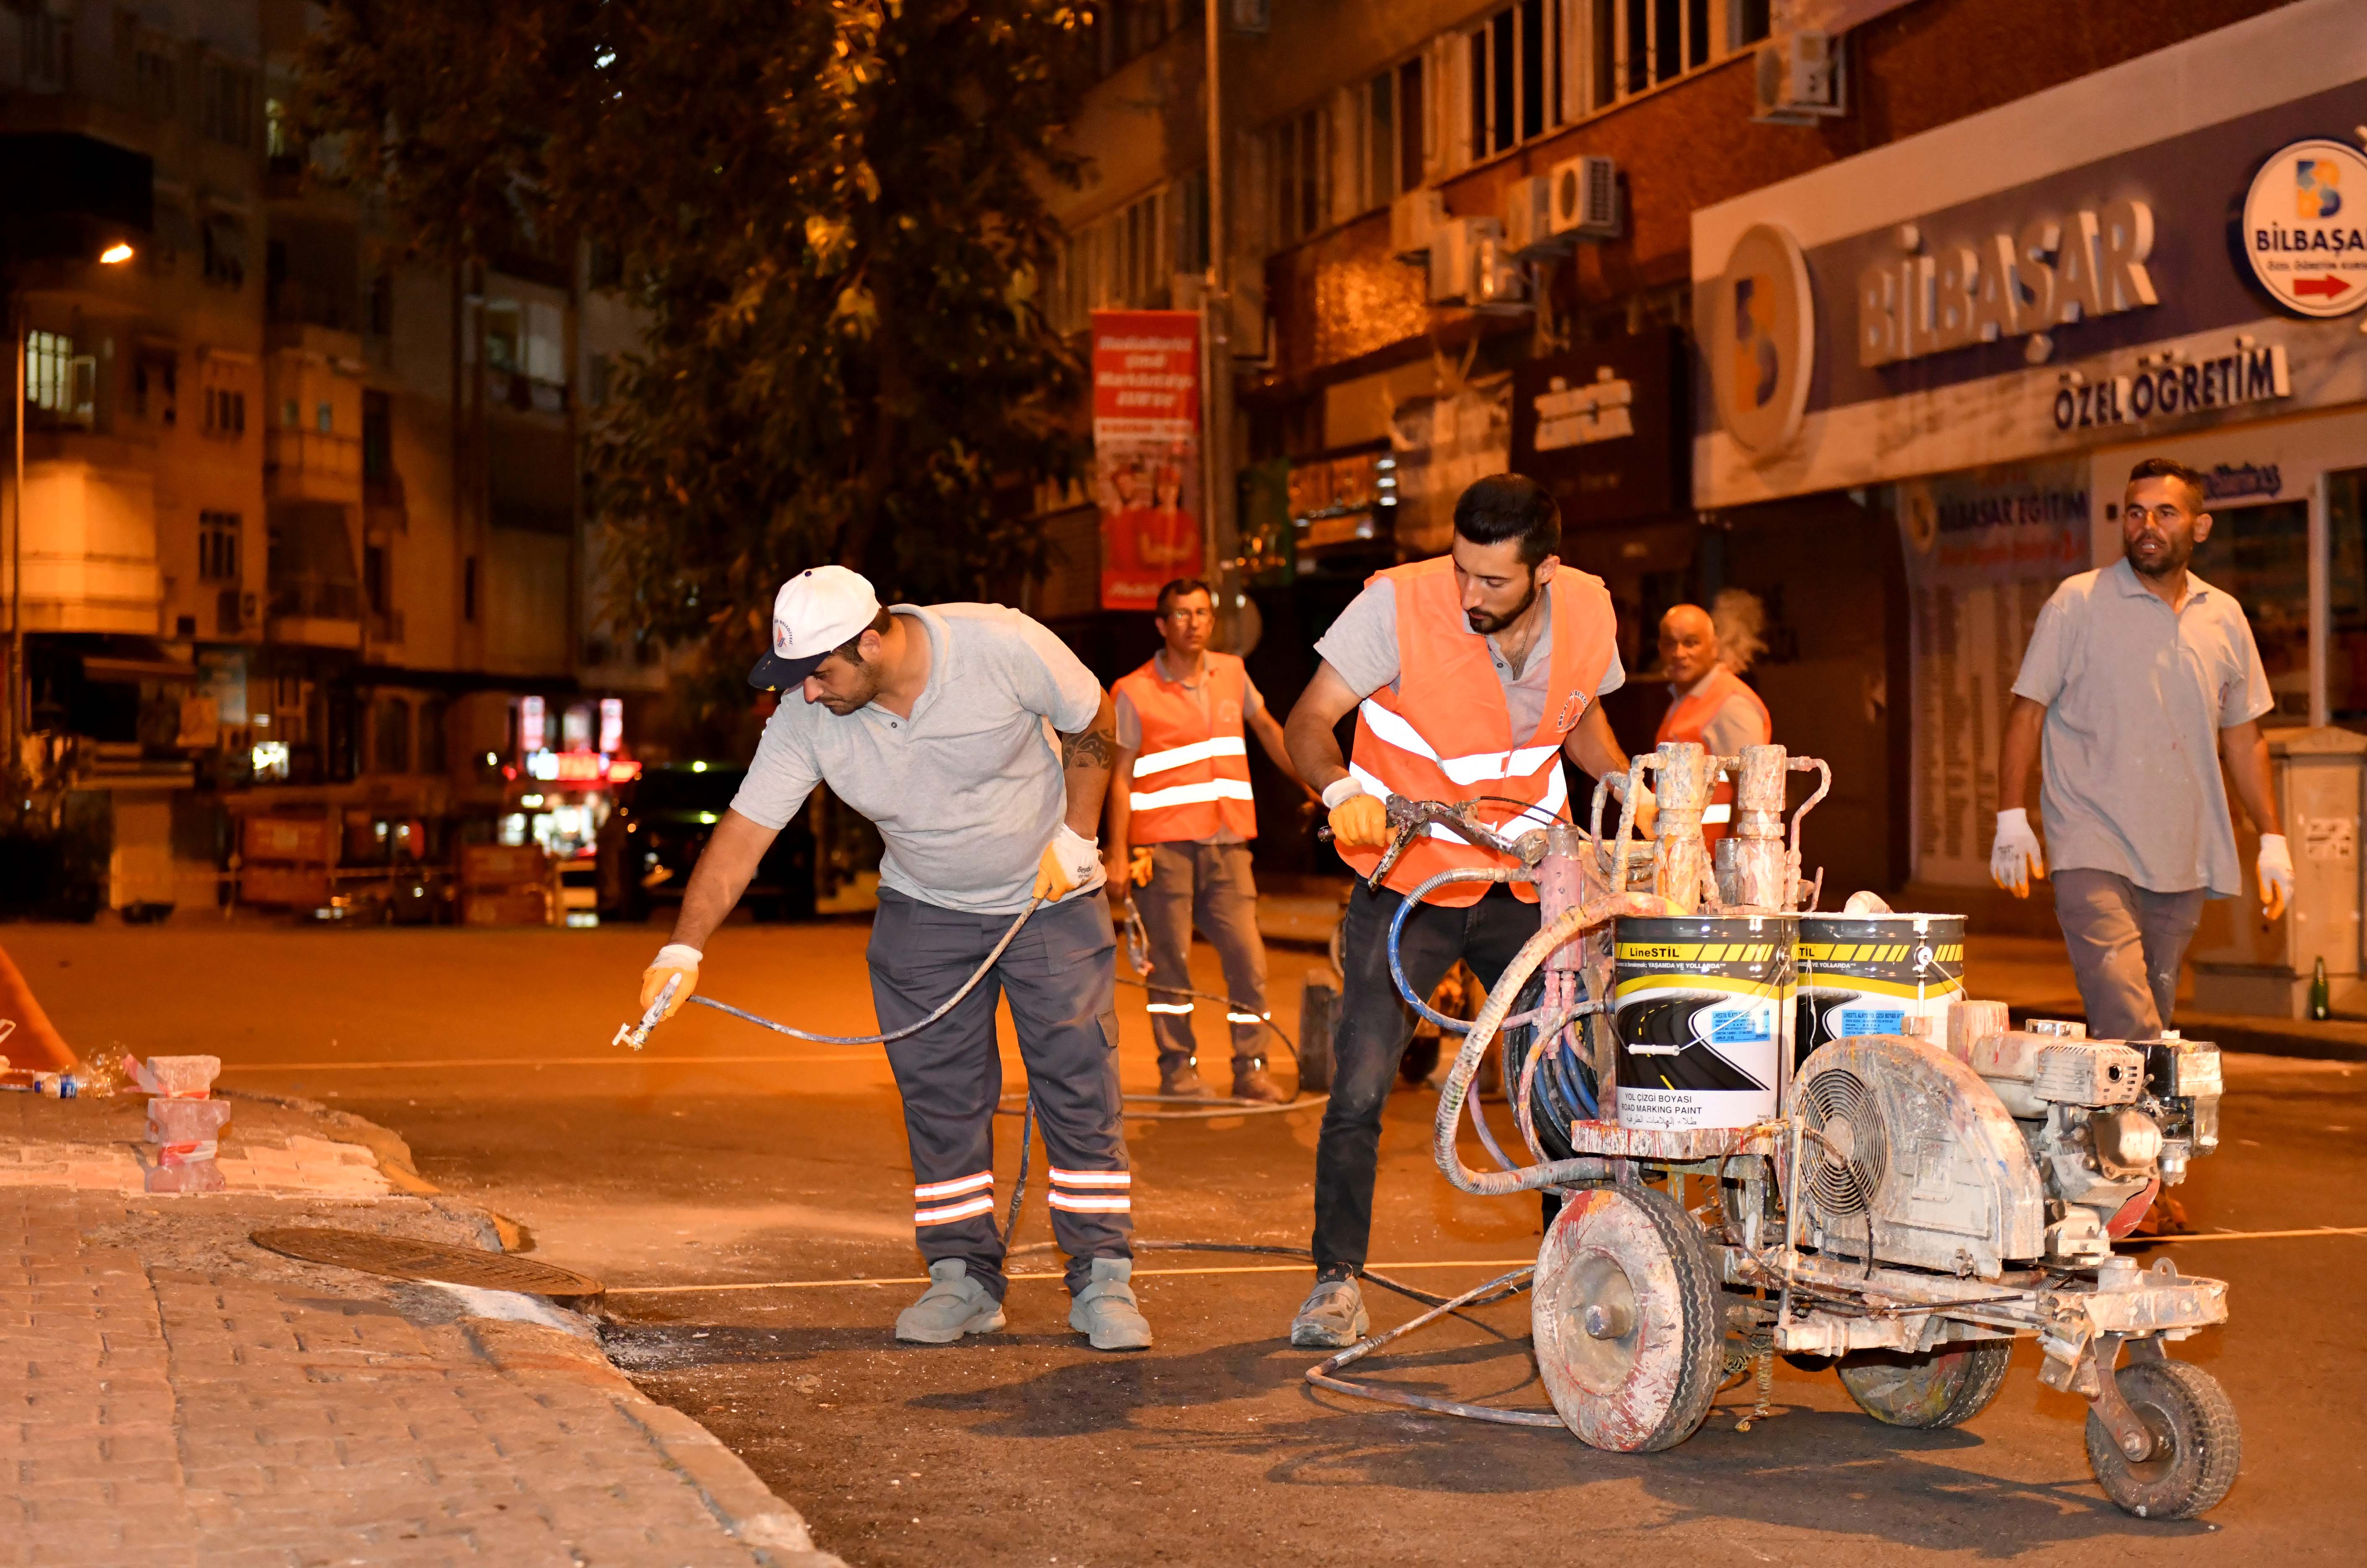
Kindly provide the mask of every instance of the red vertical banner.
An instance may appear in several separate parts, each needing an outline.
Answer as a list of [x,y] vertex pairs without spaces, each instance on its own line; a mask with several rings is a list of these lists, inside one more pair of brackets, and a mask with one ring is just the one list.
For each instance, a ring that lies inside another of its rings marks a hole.
[[1093,426],[1096,499],[1102,520],[1102,606],[1113,609],[1152,609],[1160,587],[1172,579],[1204,574],[1200,444],[1200,321],[1194,312],[1093,312]]

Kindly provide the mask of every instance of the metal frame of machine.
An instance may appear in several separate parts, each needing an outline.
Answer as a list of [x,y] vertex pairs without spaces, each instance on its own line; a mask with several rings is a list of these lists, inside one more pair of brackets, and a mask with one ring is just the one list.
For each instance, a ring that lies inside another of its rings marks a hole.
[[[1780,941],[1820,891],[1801,880],[1800,822],[1830,785],[1827,765],[1765,745],[1724,759],[1674,742],[1630,762],[1615,833],[1605,838],[1599,786],[1590,832],[1561,821],[1523,831],[1485,803],[1387,802],[1397,838],[1371,879],[1376,888],[1415,834],[1449,832],[1511,858],[1511,867],[1444,872],[1414,890],[1407,909],[1448,881],[1533,881],[1542,921],[1473,1021],[1437,1020],[1466,1036],[1439,1096],[1433,1154],[1454,1187],[1486,1196],[1553,1189],[1565,1197],[1532,1271],[1532,1317],[1538,1369],[1559,1421],[1590,1445],[1629,1452],[1673,1447],[1699,1427],[1720,1387],[1757,1368],[1757,1417],[1766,1415],[1773,1356],[1831,1361],[1854,1402],[1879,1421],[1912,1428],[1954,1426],[1978,1415],[2001,1390],[2013,1338],[2034,1337],[2044,1356],[2040,1381],[2090,1401],[2087,1448],[2098,1479],[2115,1505],[2142,1517],[2187,1518],[2210,1509],[2233,1483],[2241,1448],[2233,1405],[2207,1371],[2167,1357],[2165,1346],[2227,1318],[2224,1283],[2179,1274],[2166,1258],[2148,1271],[2111,1248],[2193,1156],[2215,1148],[2220,1077],[2216,1048],[2197,1041],[2088,1041],[2075,1024],[2009,1028],[2002,1005],[1959,1001],[1915,1019],[1923,1035],[1852,1035],[1818,1047],[1795,1068],[1788,1037],[1778,1045],[1773,1116],[1743,1127],[1623,1125],[1612,982],[1618,920],[1738,919]],[[1516,1289],[1516,1273],[1331,1358],[1307,1374],[1320,1386],[1484,1418],[1553,1425],[1553,1416],[1455,1404],[1339,1378],[1340,1369],[1455,1308]],[[1503,1059],[1516,1121],[1534,1163],[1515,1164],[1498,1145],[1469,1091],[1489,1044],[1525,1025]],[[1737,784],[1731,833],[1710,856],[1700,818],[1721,770]],[[1538,1083],[1559,1073],[1594,1113],[1562,1123]],[[1469,1168],[1457,1143],[1466,1104],[1498,1171]],[[1634,842],[1634,811],[1648,771],[1659,806],[1658,837]],[[1824,780],[1784,824],[1788,775],[1812,769]],[[1540,1142],[1539,1103],[1552,1120],[1558,1158]],[[1693,1182],[1706,1182],[1706,1203],[1687,1205]]]

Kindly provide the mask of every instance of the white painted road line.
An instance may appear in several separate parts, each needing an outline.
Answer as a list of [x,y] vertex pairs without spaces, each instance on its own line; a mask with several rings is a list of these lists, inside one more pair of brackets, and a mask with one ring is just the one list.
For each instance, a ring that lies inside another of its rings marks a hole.
[[222,1074],[234,1073],[427,1070],[459,1068],[626,1067],[683,1067],[761,1064],[800,1065],[838,1062],[885,1062],[884,1054],[876,1052],[799,1055],[719,1056],[683,1058],[645,1057],[629,1055],[567,1058],[477,1058],[395,1061],[357,1060],[300,1062],[223,1062]]
[[[784,1281],[739,1282],[674,1286],[607,1287],[606,1295],[745,1291],[824,1288],[929,1284],[928,1277],[843,1278]],[[1135,1268],[1131,1278],[1213,1275],[1239,1275],[1308,1272],[1313,1265],[1304,1262],[1258,1266],[1227,1266],[1165,1268]],[[1384,1273],[1415,1269],[1456,1268],[1497,1269],[1528,1266],[1535,1258],[1503,1260],[1449,1260],[1387,1263],[1367,1266],[1370,1270]],[[1013,1273],[1005,1277],[1012,1281],[1064,1279],[1061,1271]]]

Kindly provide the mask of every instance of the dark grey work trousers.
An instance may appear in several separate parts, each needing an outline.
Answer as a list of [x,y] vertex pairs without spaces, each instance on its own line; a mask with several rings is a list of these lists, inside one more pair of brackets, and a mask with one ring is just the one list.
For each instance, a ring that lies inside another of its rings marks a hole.
[[[1361,1271],[1367,1259],[1382,1112],[1416,1021],[1389,974],[1387,932],[1403,896],[1386,888],[1376,895],[1359,881],[1349,898],[1342,939],[1343,985],[1334,1042],[1333,1082],[1317,1144],[1312,1251],[1319,1272]],[[1467,962],[1484,985],[1492,988],[1518,949],[1539,930],[1538,905],[1519,901],[1508,887],[1496,885],[1467,908],[1447,908],[1426,903],[1408,917],[1400,942],[1400,960],[1412,991],[1427,997],[1456,960]]]
[[2175,993],[2181,959],[2199,922],[2207,889],[2161,892],[2140,887],[2124,876],[2099,869],[2058,869],[2051,872],[2058,917],[2087,1016],[2089,1035],[2106,1040],[2156,1040],[2172,1021]]
[[1236,1074],[1263,1066],[1265,1037],[1267,957],[1256,923],[1256,894],[1248,844],[1155,843],[1151,881],[1133,893],[1150,949],[1150,1013],[1162,1075],[1171,1075],[1195,1059],[1195,999],[1172,988],[1192,989],[1189,961],[1192,933],[1195,924],[1219,954],[1231,1006],[1225,1007]]
[[[1006,1287],[993,1167],[993,1119],[1002,1084],[995,1026],[997,997],[1007,997],[1048,1159],[1045,1176],[1055,1238],[1068,1256],[1067,1281],[1072,1292],[1088,1284],[1093,1257],[1131,1258],[1130,1175],[1124,1136],[1117,1061],[1114,938],[1106,902],[1097,892],[1036,910],[986,978],[938,1023],[886,1048],[903,1103],[914,1185],[917,1247],[929,1263],[957,1257],[1001,1300]],[[940,1006],[984,960],[1016,916],[949,911],[882,888],[867,950],[877,1013],[883,1033],[911,1025]]]

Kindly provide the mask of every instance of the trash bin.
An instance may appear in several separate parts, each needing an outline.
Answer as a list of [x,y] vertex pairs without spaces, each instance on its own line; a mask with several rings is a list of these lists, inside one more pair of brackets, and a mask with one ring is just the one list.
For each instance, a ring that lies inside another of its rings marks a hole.
[[2239,820],[2237,834],[2246,885],[2244,897],[2208,902],[2188,954],[2195,971],[2193,1007],[2196,1011],[2296,1018],[2308,1016],[2308,995],[2317,960],[2325,961],[2332,1006],[2338,1011],[2367,1013],[2367,978],[2361,975],[2361,866],[2359,843],[2363,779],[2367,779],[2367,735],[2331,727],[2271,732],[2271,775],[2294,866],[2294,889],[2287,912],[2274,923],[2262,920],[2253,873],[2259,837],[2256,826]]

